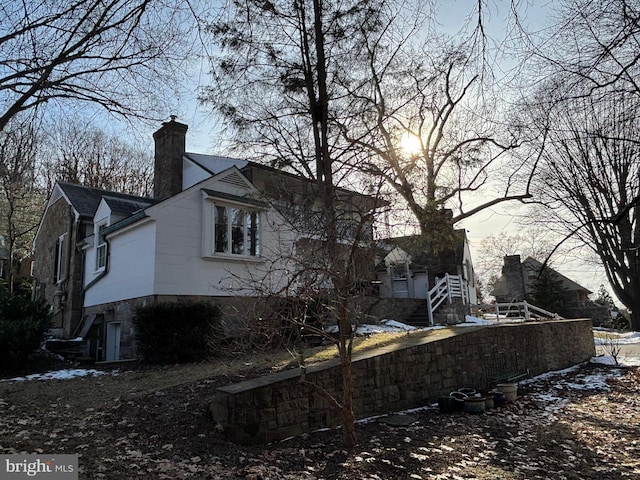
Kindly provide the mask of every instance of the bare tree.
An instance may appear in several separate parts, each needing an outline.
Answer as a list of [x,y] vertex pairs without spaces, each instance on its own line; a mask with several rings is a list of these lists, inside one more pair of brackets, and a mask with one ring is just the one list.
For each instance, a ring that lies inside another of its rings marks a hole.
[[314,284],[328,290],[327,306],[339,325],[337,344],[342,368],[342,396],[336,400],[341,412],[344,444],[352,447],[356,441],[353,407],[353,380],[351,372],[351,349],[353,334],[348,304],[356,274],[353,261],[361,235],[345,234],[354,227],[343,215],[345,209],[338,186],[342,185],[346,175],[338,169],[354,153],[342,144],[334,119],[343,114],[344,103],[340,103],[349,66],[356,64],[364,44],[363,36],[383,25],[384,4],[375,0],[336,2],[308,0],[266,2],[251,0],[245,2],[233,1],[223,7],[221,17],[209,27],[222,52],[213,59],[214,84],[203,98],[228,120],[228,124],[243,142],[243,147],[250,146],[272,165],[293,170],[312,181],[316,204],[308,206],[313,213],[314,232],[306,245],[299,244],[297,251],[302,259],[301,249],[307,251],[315,263],[302,269],[315,272]]
[[50,189],[53,183],[57,180],[143,196],[151,195],[153,184],[153,159],[151,154],[142,148],[130,144],[115,136],[108,135],[100,129],[83,126],[73,123],[68,123],[52,129],[46,139],[48,151],[47,159],[44,163],[43,175],[46,176],[46,183]]
[[530,183],[536,164],[535,159],[525,158],[519,161],[511,153],[519,146],[521,129],[508,123],[500,114],[503,108],[483,82],[483,63],[478,64],[473,61],[472,51],[432,35],[415,48],[406,41],[403,48],[394,48],[383,37],[371,38],[366,47],[369,80],[360,84],[350,93],[352,117],[343,126],[343,136],[369,154],[360,166],[364,171],[384,177],[403,200],[417,221],[423,237],[429,238],[433,249],[450,244],[453,224],[492,206],[509,201],[524,201],[531,198]]
[[0,184],[1,194],[0,203],[2,214],[0,221],[0,234],[4,237],[7,250],[7,282],[10,292],[14,292],[14,278],[22,260],[28,257],[32,250],[31,244],[37,227],[45,200],[45,193],[39,186],[37,178],[38,169],[37,160],[37,142],[35,129],[31,118],[26,118],[19,122],[16,116],[0,134]]
[[546,106],[544,114],[548,132],[548,141],[542,157],[543,163],[539,193],[550,219],[563,226],[567,235],[578,239],[599,257],[614,293],[632,312],[632,328],[640,330],[640,305],[637,295],[640,285],[640,223],[637,215],[640,210],[640,145],[639,139],[640,105],[637,98],[620,92],[610,92],[608,96],[577,98]]
[[1,0],[0,5],[0,127],[0,132],[16,114],[29,110],[40,109],[52,102],[67,105],[71,102],[85,102],[102,107],[110,112],[127,116],[135,115],[151,118],[161,99],[173,97],[165,94],[172,83],[166,80],[176,76],[185,60],[185,30],[189,24],[190,10],[177,4],[158,0],[72,0],[65,2],[54,0]]
[[508,255],[520,255],[523,260],[530,256],[540,261],[545,261],[554,250],[557,243],[555,236],[547,229],[540,226],[525,229],[519,233],[511,235],[493,235],[483,238],[478,253],[478,257],[474,262],[474,268],[481,279],[487,293],[491,291],[501,272],[504,257]]
[[635,298],[639,287],[640,275],[637,210],[640,203],[637,132],[640,55],[637,50],[640,39],[640,3],[636,0],[567,0],[557,3],[555,26],[539,38],[526,53],[533,60],[529,77],[531,88],[526,101],[521,106],[533,134],[547,139],[546,146],[534,141],[537,152],[543,151],[542,166],[538,192],[550,224],[563,232],[567,239],[575,239],[596,254],[603,266],[614,293],[632,312],[633,329],[640,329],[640,306]]
[[532,56],[536,66],[536,76],[544,75],[549,80],[553,78],[564,96],[572,97],[609,95],[613,91],[637,96],[640,92],[638,77],[640,70],[640,55],[637,50],[640,43],[640,3],[636,0],[562,0],[556,5],[555,25],[550,36],[542,36],[539,46],[527,51],[527,55]]

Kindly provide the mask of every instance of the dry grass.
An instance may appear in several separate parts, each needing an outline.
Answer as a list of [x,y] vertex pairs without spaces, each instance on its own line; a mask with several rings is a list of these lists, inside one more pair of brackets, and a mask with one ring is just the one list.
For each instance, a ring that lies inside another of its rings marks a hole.
[[[146,367],[133,364],[124,364],[111,374],[59,380],[11,382],[0,382],[0,402],[19,403],[27,399],[30,404],[44,408],[54,405],[59,405],[64,408],[82,409],[103,407],[132,398],[181,386],[192,384],[214,378],[228,377],[230,383],[255,376],[298,366],[299,362],[292,350],[283,349],[248,353],[231,357],[227,356],[215,357],[205,363]],[[357,354],[376,348],[381,348],[408,338],[413,339],[428,336],[439,336],[448,330],[384,333],[355,338],[353,352]],[[303,352],[304,361],[307,365],[324,361],[337,357],[337,347],[331,343],[323,346],[305,348]],[[88,389],[91,391],[91,395],[82,394]]]

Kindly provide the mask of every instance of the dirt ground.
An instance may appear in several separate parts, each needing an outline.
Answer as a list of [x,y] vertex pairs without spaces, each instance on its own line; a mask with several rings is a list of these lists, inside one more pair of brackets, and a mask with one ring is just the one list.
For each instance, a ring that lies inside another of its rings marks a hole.
[[[568,373],[521,386],[517,402],[476,415],[463,413],[441,414],[435,406],[406,414],[374,419],[357,426],[359,445],[349,452],[341,447],[339,429],[320,431],[263,447],[245,447],[231,444],[207,416],[208,402],[216,387],[246,378],[242,376],[221,375],[174,386],[136,388],[135,384],[152,375],[143,371],[66,380],[0,383],[0,453],[79,453],[80,479],[327,479],[503,479],[621,479],[640,478],[640,370],[585,364]],[[604,387],[575,389],[570,386],[581,378],[600,378],[604,373],[609,379]],[[171,376],[171,369],[165,369],[165,377]]]

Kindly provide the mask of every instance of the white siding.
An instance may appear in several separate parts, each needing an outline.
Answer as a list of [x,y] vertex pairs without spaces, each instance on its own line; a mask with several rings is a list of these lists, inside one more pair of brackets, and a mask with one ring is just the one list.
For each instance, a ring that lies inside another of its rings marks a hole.
[[104,273],[94,273],[95,255],[93,242],[86,249],[86,284],[96,280],[86,293],[84,306],[90,306],[149,295],[178,295],[219,296],[254,295],[261,289],[273,292],[285,283],[287,256],[291,256],[294,234],[274,208],[264,206],[260,213],[260,232],[261,258],[250,257],[211,255],[206,259],[203,255],[203,210],[206,203],[211,201],[204,198],[202,188],[238,196],[256,192],[250,184],[244,185],[238,182],[223,181],[229,175],[240,175],[237,169],[233,168],[146,209],[147,218],[108,236],[110,253],[108,268]]
[[415,273],[413,276],[413,280],[414,296],[411,298],[423,299],[427,299],[427,289],[428,277],[427,273]]
[[[109,238],[109,249],[110,253],[107,274],[85,292],[85,307],[115,301],[145,296],[153,294],[154,262],[155,234],[155,226],[153,222],[148,221],[113,236]],[[94,265],[90,263],[91,252],[87,251],[87,262],[89,266]]]
[[292,252],[290,236],[282,231],[282,220],[273,209],[261,211],[260,234],[262,253],[261,258],[222,256],[211,258],[203,258],[203,210],[207,201],[203,197],[200,188],[208,188],[230,194],[241,195],[249,192],[241,187],[218,182],[213,179],[148,209],[148,213],[155,219],[157,227],[156,238],[156,264],[154,293],[160,295],[214,295],[227,296],[255,294],[258,288],[272,289],[274,283],[281,284],[281,276],[275,273],[272,261],[274,256],[281,250]]
[[463,263],[463,269],[468,270],[462,272],[464,277],[467,281],[469,299],[469,303],[473,305],[477,304],[477,295],[475,285],[475,276],[472,259],[468,240],[465,238],[464,246]]

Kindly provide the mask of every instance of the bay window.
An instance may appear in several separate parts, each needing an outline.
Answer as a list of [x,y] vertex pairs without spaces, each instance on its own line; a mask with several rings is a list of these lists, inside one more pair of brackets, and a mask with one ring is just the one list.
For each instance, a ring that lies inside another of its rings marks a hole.
[[259,221],[259,213],[251,210],[235,207],[219,205],[215,205],[214,209],[213,234],[214,245],[213,246],[213,252],[233,255],[254,256],[260,256]]

